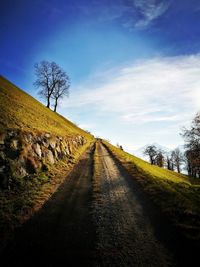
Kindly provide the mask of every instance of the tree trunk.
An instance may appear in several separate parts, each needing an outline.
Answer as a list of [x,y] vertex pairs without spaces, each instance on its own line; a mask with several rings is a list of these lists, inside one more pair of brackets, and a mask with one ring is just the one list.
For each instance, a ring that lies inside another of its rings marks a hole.
[[172,162],[171,169],[173,172],[174,170],[174,164]]
[[50,108],[50,96],[48,96],[47,99],[47,108]]
[[178,164],[177,169],[178,173],[180,173],[180,166]]
[[55,112],[56,112],[58,101],[57,97],[55,100],[54,111]]

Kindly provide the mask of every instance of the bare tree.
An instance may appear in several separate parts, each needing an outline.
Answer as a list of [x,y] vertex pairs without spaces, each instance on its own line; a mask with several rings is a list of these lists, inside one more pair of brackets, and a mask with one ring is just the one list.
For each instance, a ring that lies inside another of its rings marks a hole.
[[157,150],[156,146],[152,145],[148,145],[150,146],[147,146],[143,153],[145,153],[143,154],[149,156],[150,162],[153,166],[155,164],[155,160],[157,155]]
[[[53,92],[58,97],[56,101],[57,103],[59,98],[63,95],[63,87],[67,87],[66,86],[66,83],[70,81],[67,75],[55,62],[41,61],[40,63],[36,63],[34,67],[35,67],[35,74],[37,78],[35,82],[34,81],[34,85],[36,88],[40,88],[39,94],[47,101],[47,107],[50,108],[50,101],[53,95]],[[66,79],[66,81],[65,86],[63,84]],[[58,95],[54,92],[58,91]],[[67,89],[68,90],[69,86]]]
[[155,158],[155,164],[160,167],[164,167],[165,160],[164,153],[162,150],[158,150],[157,153],[156,157]]
[[183,156],[179,148],[176,148],[176,149],[172,151],[171,155],[172,161],[172,165],[173,163],[172,168],[173,171],[173,165],[176,167],[178,173],[182,172],[181,171],[181,165],[183,161]]
[[167,153],[166,160],[166,166],[168,170],[172,170],[171,165],[171,158]]
[[195,117],[192,122],[191,127],[188,129],[184,129],[183,132],[182,136],[184,137],[185,141],[185,146],[186,150],[185,155],[185,159],[188,172],[188,174],[194,177],[199,177],[200,179],[200,113],[197,113]]
[[58,105],[58,100],[64,98],[62,97],[67,96],[69,95],[69,91],[70,83],[68,75],[64,72],[63,71],[62,77],[57,83],[54,90],[52,94],[52,98],[55,100],[54,105],[54,111],[55,113]]
[[196,176],[196,172],[193,160],[194,156],[192,150],[187,149],[184,154],[184,161],[186,165],[186,169],[187,171],[189,176],[197,177]]

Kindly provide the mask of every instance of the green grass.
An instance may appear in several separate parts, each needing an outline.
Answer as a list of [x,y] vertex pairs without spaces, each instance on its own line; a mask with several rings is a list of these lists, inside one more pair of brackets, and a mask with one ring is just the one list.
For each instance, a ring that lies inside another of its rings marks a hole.
[[4,132],[8,129],[19,129],[22,131],[26,131],[35,133],[42,132],[47,132],[51,133],[55,135],[64,136],[80,135],[84,136],[89,139],[92,139],[92,136],[62,116],[45,107],[45,106],[29,95],[4,78],[5,77],[0,76],[0,132]]
[[141,187],[151,199],[169,218],[187,237],[194,239],[200,239],[200,183],[198,179],[195,179],[188,176],[154,166],[136,157],[117,148],[106,142],[103,142],[128,171],[133,177],[133,178]]

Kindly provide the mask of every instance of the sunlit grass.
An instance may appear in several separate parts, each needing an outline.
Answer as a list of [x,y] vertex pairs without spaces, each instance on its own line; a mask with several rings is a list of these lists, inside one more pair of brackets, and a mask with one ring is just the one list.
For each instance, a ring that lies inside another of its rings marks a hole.
[[39,132],[47,132],[51,133],[55,135],[64,136],[69,136],[79,134],[83,136],[87,136],[87,138],[91,139],[91,135],[81,129],[71,122],[60,115],[47,108],[42,104],[29,95],[24,92],[1,76],[0,77],[0,131],[4,131],[8,129],[19,129],[22,131],[26,131],[38,133]]
[[198,239],[200,238],[200,183],[198,179],[192,178],[186,175],[167,170],[150,164],[136,157],[117,148],[106,142],[105,144],[115,156],[117,158],[133,177],[134,181],[136,181],[146,193],[150,198],[161,210],[168,215],[171,220],[178,226],[180,227],[184,234],[191,238]]
[[88,141],[86,144],[74,150],[70,158],[63,161],[60,161],[53,165],[44,173],[38,173],[21,179],[16,177],[12,185],[12,189],[0,189],[0,229],[1,241],[7,238],[8,233],[27,219],[46,202],[54,191],[62,184],[72,167],[76,164],[80,157],[94,139],[93,136],[78,127],[74,124],[63,117],[47,108],[42,104],[2,77],[0,75],[0,134],[5,132],[9,129],[16,130],[20,132],[30,132],[35,135],[49,132],[53,136],[60,136],[69,137],[69,139],[78,135],[84,136]]

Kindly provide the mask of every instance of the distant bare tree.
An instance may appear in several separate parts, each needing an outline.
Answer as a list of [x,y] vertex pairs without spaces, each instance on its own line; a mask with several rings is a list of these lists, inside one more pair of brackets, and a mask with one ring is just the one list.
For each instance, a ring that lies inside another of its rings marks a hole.
[[175,166],[174,163],[174,153],[170,152],[172,153],[167,153],[166,160],[166,166],[168,170],[170,170],[174,171]]
[[67,75],[55,62],[41,61],[40,63],[36,63],[34,67],[35,67],[35,74],[37,78],[33,85],[37,88],[40,88],[39,94],[47,101],[47,107],[50,108],[50,101],[52,97],[56,100],[55,101],[54,111],[56,111],[58,100],[60,98],[67,93],[68,95],[69,83],[69,78]]
[[181,171],[181,165],[183,161],[183,155],[180,150],[181,149],[177,148],[176,149],[172,151],[171,155],[172,161],[172,171],[173,169],[173,164],[176,168],[178,173],[182,172]]
[[143,154],[149,156],[150,162],[153,166],[155,164],[155,160],[157,155],[157,150],[156,146],[152,145],[148,145],[150,146],[147,146],[143,153],[145,153]]
[[166,168],[169,170],[171,170],[171,160],[169,155],[167,155],[166,158]]
[[189,175],[200,178],[200,113],[197,113],[195,117],[192,122],[191,127],[188,129],[184,129],[183,132],[182,136],[184,137],[185,141],[185,149],[186,147],[185,155],[185,159],[186,165],[188,172]]
[[194,157],[193,152],[194,151],[187,149],[184,154],[184,161],[186,165],[186,169],[188,173],[189,176],[192,176],[196,178],[196,169],[194,165],[194,159],[193,161]]
[[158,150],[156,155],[155,158],[155,164],[160,167],[164,167],[165,160],[164,153],[162,150]]
[[120,146],[118,142],[116,145],[117,149],[118,148],[122,150],[123,150],[123,148],[121,144]]
[[123,149],[122,145],[121,144],[119,147],[122,151]]

